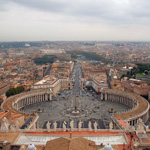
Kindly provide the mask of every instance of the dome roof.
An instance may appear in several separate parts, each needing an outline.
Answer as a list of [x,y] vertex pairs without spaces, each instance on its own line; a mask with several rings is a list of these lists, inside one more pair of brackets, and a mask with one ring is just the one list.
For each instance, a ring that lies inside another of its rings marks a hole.
[[106,144],[103,149],[106,150],[113,150],[112,146],[108,144]]
[[28,150],[36,150],[36,148],[34,144],[30,144],[27,149]]
[[[96,147],[92,145],[95,145],[95,142],[90,140],[85,139],[81,137],[74,137],[70,138],[66,137],[60,137],[62,138],[58,138],[53,140],[47,141],[45,148],[45,150],[96,150]],[[63,143],[63,147],[62,145]]]

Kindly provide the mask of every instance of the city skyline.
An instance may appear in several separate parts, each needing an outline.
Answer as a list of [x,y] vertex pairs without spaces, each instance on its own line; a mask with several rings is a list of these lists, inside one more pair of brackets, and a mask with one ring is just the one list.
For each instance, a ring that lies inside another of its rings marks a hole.
[[0,16],[1,20],[0,27],[0,41],[39,41],[43,40],[56,41],[114,41],[149,41],[150,37],[150,32],[149,28],[150,22],[150,12],[149,8],[150,4],[150,1],[146,0],[121,0],[123,1],[115,0],[99,0],[91,1],[93,0],[84,1],[78,0],[74,2],[67,0],[58,0],[54,1],[50,0],[37,0],[39,1],[31,0],[8,0],[6,1],[2,0],[0,8]]

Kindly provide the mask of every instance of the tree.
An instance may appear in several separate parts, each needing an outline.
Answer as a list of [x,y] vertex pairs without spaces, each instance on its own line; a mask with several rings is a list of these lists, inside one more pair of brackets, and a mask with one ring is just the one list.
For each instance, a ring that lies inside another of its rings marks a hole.
[[77,54],[75,53],[71,53],[71,58],[75,58],[76,59],[77,58]]
[[18,94],[24,91],[24,87],[22,86],[20,86],[16,88],[10,88],[6,93],[6,95],[7,97]]
[[54,61],[57,57],[54,55],[44,55],[43,57],[37,58],[34,59],[34,62],[39,65],[40,64],[53,63]]

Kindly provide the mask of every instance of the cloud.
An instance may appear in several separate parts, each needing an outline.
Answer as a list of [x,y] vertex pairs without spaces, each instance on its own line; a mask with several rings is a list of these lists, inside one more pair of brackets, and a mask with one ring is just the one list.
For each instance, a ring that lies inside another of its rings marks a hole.
[[0,3],[0,12],[7,11],[7,6],[9,5],[10,1],[8,0],[9,1],[1,0]]
[[60,12],[64,11],[64,10],[67,5],[67,1],[65,2],[66,1],[52,0],[7,0],[7,5],[8,3],[13,4],[11,3],[17,4],[30,9],[35,9],[43,11],[56,12]]
[[[141,34],[142,38],[149,28],[150,22],[150,0],[73,0],[75,1],[69,0],[1,0],[0,11],[0,16],[1,20],[0,25],[0,34],[4,35],[5,33],[6,38],[11,35],[12,39],[14,35],[19,37],[23,37],[23,34],[27,38],[28,36],[38,38],[42,35],[43,39],[53,39],[54,36],[56,40],[60,37],[63,38],[67,37],[70,39],[82,37],[82,39],[89,37],[87,39],[102,38],[102,33],[105,37],[105,39],[111,39],[127,37],[130,33],[134,33],[133,34],[132,38],[136,38],[136,32],[139,32],[139,39]],[[83,36],[78,36],[80,34]]]
[[[92,18],[92,17],[106,20],[115,21],[123,21],[123,22],[127,21],[131,21],[137,18],[149,18],[150,16],[150,1],[148,0],[77,0],[73,1],[69,0],[6,0],[8,1],[3,1],[4,4],[6,2],[5,6],[9,4],[14,3],[23,7],[25,7],[29,9],[34,10],[46,12],[55,13],[63,15],[66,15],[74,17],[87,17]],[[1,8],[5,8],[3,6],[3,4]]]

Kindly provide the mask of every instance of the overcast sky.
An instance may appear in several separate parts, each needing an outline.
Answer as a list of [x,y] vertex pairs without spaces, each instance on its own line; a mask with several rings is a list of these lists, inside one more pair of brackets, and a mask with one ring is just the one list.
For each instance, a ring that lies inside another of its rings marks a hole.
[[98,40],[98,41],[111,40],[142,41],[150,41],[150,0],[0,0],[0,41],[27,41],[48,40],[52,41],[63,40],[63,41],[68,40],[93,40],[91,41]]

